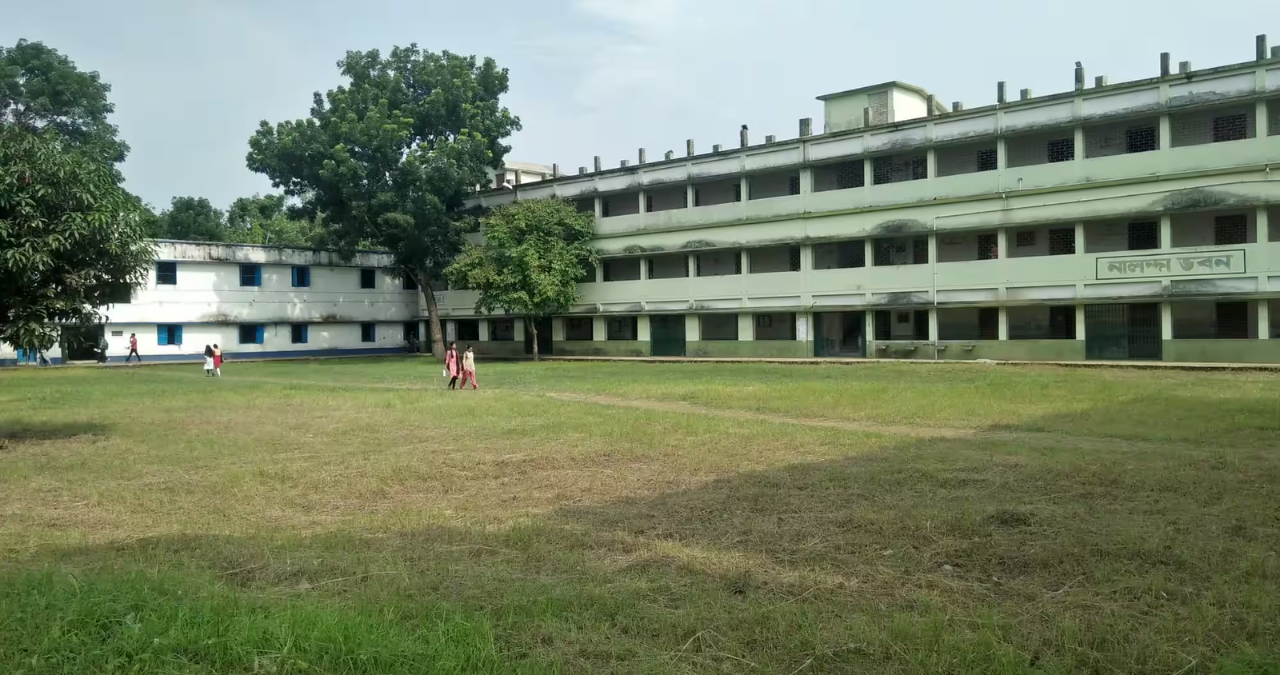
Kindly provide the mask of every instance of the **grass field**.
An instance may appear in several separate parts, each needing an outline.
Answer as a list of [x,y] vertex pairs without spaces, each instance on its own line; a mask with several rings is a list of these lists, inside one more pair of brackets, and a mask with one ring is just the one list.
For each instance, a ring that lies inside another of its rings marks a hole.
[[0,673],[974,673],[1278,673],[1280,654],[1280,375],[951,365],[482,364],[480,392],[445,392],[437,365],[424,359],[228,364],[222,380],[207,380],[196,366],[0,372]]

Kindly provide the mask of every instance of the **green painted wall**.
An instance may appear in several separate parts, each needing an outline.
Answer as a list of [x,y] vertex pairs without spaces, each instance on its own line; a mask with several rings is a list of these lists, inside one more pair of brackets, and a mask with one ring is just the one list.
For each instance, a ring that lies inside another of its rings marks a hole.
[[[1006,341],[971,341],[942,343],[947,347],[939,352],[939,360],[970,360],[983,359],[1013,361],[1076,361],[1085,359],[1085,343],[1081,340],[1010,340]],[[973,349],[965,349],[971,345]]]
[[525,357],[524,345],[523,341],[482,341],[474,344],[474,348],[479,358],[489,357],[496,358],[521,358]]
[[713,358],[806,358],[813,356],[812,343],[788,340],[782,341],[766,340],[750,341],[715,340],[713,341],[689,341],[686,345],[686,355],[690,357]]
[[553,346],[553,356],[585,356],[608,357],[641,357],[650,355],[650,341],[554,341]]
[[1208,340],[1167,340],[1163,342],[1163,360],[1168,362],[1243,363],[1280,363],[1280,340]]
[[918,342],[890,341],[868,341],[867,346],[869,356],[873,358],[917,359],[935,360],[935,348],[930,344]]

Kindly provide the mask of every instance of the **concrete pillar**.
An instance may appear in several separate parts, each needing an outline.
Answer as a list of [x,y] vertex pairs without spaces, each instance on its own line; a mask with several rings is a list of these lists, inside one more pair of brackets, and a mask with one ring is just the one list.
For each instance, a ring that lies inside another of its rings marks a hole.
[[594,171],[599,173],[602,169],[602,162],[600,156],[594,156]]
[[812,118],[803,118],[799,120],[799,137],[803,138],[812,135]]
[[749,201],[750,197],[749,192],[749,180],[748,176],[744,175],[740,177],[740,201],[743,202]]
[[1268,59],[1268,42],[1266,34],[1260,34],[1256,36],[1256,60],[1262,61]]
[[595,267],[595,283],[604,283],[604,262],[602,259]]
[[1158,150],[1163,151],[1168,150],[1172,147],[1171,128],[1170,116],[1166,114],[1161,114],[1158,119]]
[[1255,135],[1257,139],[1266,138],[1269,132],[1268,125],[1268,101],[1263,100],[1259,100],[1254,104],[1256,105],[1255,118]]
[[700,319],[698,315],[694,314],[687,314],[685,317],[685,336],[686,342],[693,342],[701,340],[700,325]]
[[1007,308],[1003,306],[998,308],[998,340],[1003,341],[1009,340],[1009,326],[1008,321]]
[[695,186],[691,183],[686,186],[686,208],[692,208],[695,206],[696,190]]
[[1085,136],[1083,127],[1078,126],[1074,128],[1073,144],[1074,146],[1074,161],[1083,161],[1085,158]]
[[686,155],[689,157],[693,157],[695,154],[695,141],[692,139],[687,139],[686,144]]
[[938,259],[937,248],[937,236],[936,232],[928,234],[928,264],[932,265],[936,265]]
[[688,278],[694,278],[698,276],[697,263],[697,253],[690,253],[688,256]]
[[[874,316],[875,312],[871,309],[867,309],[864,313],[864,331],[865,341],[869,347],[876,338],[874,331],[875,325]],[[863,356],[870,357],[876,356],[873,349],[868,349]]]
[[491,340],[490,333],[490,320],[486,319],[479,319],[478,323],[479,327],[479,341],[483,342]]
[[1171,54],[1168,52],[1164,52],[1160,54],[1160,77],[1168,77],[1171,73]]
[[813,270],[813,249],[812,245],[801,245],[800,250],[800,272],[807,272]]
[[445,343],[457,341],[457,325],[455,320],[445,320]]
[[799,176],[800,194],[804,195],[812,193],[812,169],[807,167],[799,170]]
[[645,258],[641,258],[639,262],[640,262],[640,280],[644,281],[649,279],[649,272],[648,267],[649,259]]
[[637,317],[637,340],[644,342],[650,341],[650,316],[642,314]]
[[1033,97],[1032,90],[1029,88],[1024,88],[1020,90],[1020,100],[1029,100]]
[[874,240],[869,237],[864,240],[864,263],[866,267],[870,267],[874,266]]
[[937,177],[937,168],[936,151],[933,147],[929,147],[926,152],[926,166],[927,178],[932,179]]
[[1085,305],[1081,304],[1075,306],[1075,315],[1076,341],[1084,341],[1086,337],[1085,330],[1086,314],[1085,309]]
[[743,125],[740,131],[740,147],[745,148],[749,146],[749,134],[748,130],[747,125]]
[[929,332],[929,341],[937,343],[939,336],[937,310],[936,308],[932,308],[928,310]]
[[1007,149],[1006,140],[1003,136],[996,138],[997,166],[997,170],[1003,170],[1007,168]]
[[646,196],[645,191],[641,190],[641,191],[637,193],[638,203],[638,213],[643,214],[647,212],[646,205]]
[[750,273],[750,258],[749,251],[745,249],[739,251],[741,273],[745,275]]
[[646,148],[638,148],[638,164],[642,165],[647,162]]
[[594,199],[594,209],[595,217],[598,219],[602,218],[602,197],[596,196]]
[[562,317],[552,317],[552,341],[565,341],[565,319]]
[[738,321],[738,341],[754,341],[754,315],[749,313],[740,313],[737,315]]
[[526,330],[525,321],[523,317],[514,317],[514,341],[519,342],[523,342]]
[[1168,341],[1173,339],[1172,303],[1167,301],[1160,303],[1161,325],[1161,332],[1162,340]]
[[871,157],[867,157],[862,160],[864,165],[864,187],[869,187],[874,184],[873,163]]
[[665,161],[669,161],[673,160],[674,156],[674,151],[665,151],[664,158]]
[[1159,223],[1159,248],[1164,249],[1171,248],[1172,244],[1171,215],[1165,214],[1160,216]]
[[1008,232],[1008,228],[1001,228],[997,230],[997,259],[1004,259],[1009,257]]
[[1085,86],[1085,72],[1083,66],[1078,64],[1075,68],[1074,78],[1075,91],[1082,91]]
[[1270,301],[1266,299],[1257,300],[1257,333],[1259,339],[1271,339],[1270,321]]
[[1085,223],[1082,221],[1074,224],[1075,232],[1075,255],[1083,255],[1085,252]]
[[813,341],[814,337],[812,334],[812,324],[809,313],[797,312],[795,316],[795,332],[797,341],[808,343]]
[[1007,102],[1006,86],[1006,82],[1002,81],[997,83],[997,104],[1003,104]]
[[1269,208],[1265,206],[1257,208],[1255,218],[1256,240],[1258,243],[1270,241]]
[[607,320],[605,316],[601,315],[592,316],[592,337],[593,341],[605,341],[607,338]]

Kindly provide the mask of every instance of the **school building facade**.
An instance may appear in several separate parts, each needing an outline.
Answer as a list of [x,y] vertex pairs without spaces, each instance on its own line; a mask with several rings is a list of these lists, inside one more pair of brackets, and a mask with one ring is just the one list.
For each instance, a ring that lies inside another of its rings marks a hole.
[[[737,148],[698,153],[693,142],[654,161],[644,152],[615,168],[587,170],[479,195],[484,206],[556,195],[596,214],[597,246],[602,255],[571,314],[546,321],[543,353],[562,355],[729,357],[882,357],[915,359],[1140,360],[1215,362],[1280,362],[1280,53],[1259,36],[1255,60],[1196,71],[1186,62],[1175,72],[1164,54],[1159,77],[1113,85],[1076,69],[1074,90],[1038,98],[1025,89],[1016,99],[997,87],[997,103],[980,108],[943,107],[924,89],[894,81],[824,96],[825,131],[814,135],[811,120],[800,120],[798,138],[753,143],[744,126]],[[473,292],[448,289],[437,298],[449,323],[487,341],[491,320],[475,315]]]

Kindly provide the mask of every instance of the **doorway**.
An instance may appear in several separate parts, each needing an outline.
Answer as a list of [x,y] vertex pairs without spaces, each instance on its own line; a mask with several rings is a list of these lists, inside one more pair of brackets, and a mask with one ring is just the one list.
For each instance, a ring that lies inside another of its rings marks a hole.
[[651,347],[652,356],[681,357],[686,356],[686,346],[685,317],[681,315],[656,315],[650,317]]
[[[551,318],[547,317],[537,319],[533,321],[536,326],[538,342],[537,344],[539,356],[547,356],[553,354],[553,345],[552,322]],[[526,321],[526,327],[524,339],[524,351],[526,355],[533,355],[533,337],[532,332],[528,330],[528,324]]]
[[866,357],[865,312],[831,312],[814,314],[815,357],[848,357],[861,358]]
[[1085,310],[1085,336],[1086,358],[1093,360],[1160,360],[1162,356],[1162,338],[1160,305],[1152,303],[1132,304],[1086,305]]
[[92,361],[98,359],[97,349],[99,342],[105,334],[104,325],[89,325],[85,326],[72,326],[64,327],[60,338],[63,362],[80,361]]

